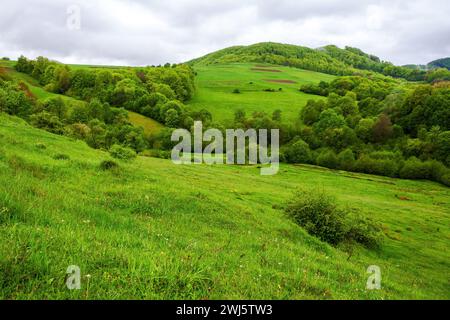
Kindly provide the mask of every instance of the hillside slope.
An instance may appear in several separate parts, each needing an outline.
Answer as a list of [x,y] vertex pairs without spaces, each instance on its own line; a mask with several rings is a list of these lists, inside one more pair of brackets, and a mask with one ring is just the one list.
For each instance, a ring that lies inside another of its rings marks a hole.
[[[188,104],[194,110],[207,109],[212,115],[215,122],[223,123],[227,120],[232,120],[237,110],[244,110],[249,116],[254,112],[266,112],[270,117],[275,110],[282,110],[282,118],[284,122],[295,122],[299,117],[299,112],[306,104],[309,99],[317,100],[322,98],[317,96],[303,93],[298,90],[302,84],[317,84],[321,81],[332,81],[334,76],[315,72],[286,67],[257,64],[230,63],[232,64],[219,64],[203,66],[194,66],[197,73],[196,82],[196,92]],[[239,89],[239,94],[233,93]]]
[[415,81],[424,79],[425,72],[403,67],[395,66],[391,63],[385,61],[381,61],[378,57],[366,53],[357,48],[347,47],[343,49],[331,45],[316,49],[295,45],[267,42],[246,46],[236,46],[223,49],[190,61],[188,63],[194,66],[198,66],[215,64],[238,63],[266,63],[293,67],[335,75],[352,75],[364,73],[375,72],[386,75],[405,79]]
[[[167,160],[139,157],[132,163],[119,162],[119,168],[112,170],[100,170],[100,163],[110,158],[107,153],[88,148],[84,143],[32,128],[19,119],[0,114],[0,299],[42,298],[47,299],[130,299],[134,298],[201,299],[303,299],[307,298],[328,299],[409,299],[424,298],[449,299],[448,283],[450,227],[450,190],[435,183],[407,181],[318,169],[306,166],[282,166],[278,176],[260,177],[258,168],[251,166],[176,166]],[[382,222],[386,240],[379,252],[358,248],[351,256],[342,249],[336,249],[317,240],[289,221],[278,207],[291,197],[297,187],[323,189],[336,196],[341,205],[347,205]],[[365,291],[368,265],[381,266],[383,281],[381,291]],[[82,274],[82,290],[69,291],[65,286],[66,268],[70,265],[80,266]]]
[[[5,76],[7,80],[12,80],[21,81],[25,83],[30,91],[37,100],[43,101],[52,98],[60,98],[67,102],[73,102],[81,104],[85,104],[85,102],[62,94],[56,94],[45,90],[36,79],[24,73],[18,72],[14,69],[15,61],[5,61],[0,60],[0,79]],[[164,126],[155,120],[140,114],[129,111],[128,114],[128,119],[131,124],[137,127],[142,127],[146,135],[157,134]],[[97,66],[89,66],[71,65],[71,68],[77,69],[96,68],[101,68]],[[102,67],[112,70],[120,68],[121,67]]]

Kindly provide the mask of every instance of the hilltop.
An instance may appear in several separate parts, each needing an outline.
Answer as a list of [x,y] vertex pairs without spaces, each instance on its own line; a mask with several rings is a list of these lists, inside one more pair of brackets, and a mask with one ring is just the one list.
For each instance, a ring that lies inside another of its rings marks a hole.
[[396,66],[388,62],[382,61],[377,57],[373,55],[365,53],[359,49],[350,47],[346,47],[341,49],[336,46],[331,45],[316,49],[295,45],[268,42],[245,46],[235,46],[223,49],[209,54],[203,57],[189,61],[188,63],[195,66],[202,65],[220,64],[229,63],[266,63],[293,67],[335,75],[352,75],[370,72],[375,72],[390,76],[408,79],[409,80],[421,80],[425,77],[425,72],[408,68]]

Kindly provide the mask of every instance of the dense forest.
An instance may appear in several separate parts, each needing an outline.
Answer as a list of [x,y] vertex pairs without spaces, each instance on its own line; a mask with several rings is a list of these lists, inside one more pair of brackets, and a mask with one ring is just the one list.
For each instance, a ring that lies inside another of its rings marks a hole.
[[300,119],[302,124],[300,135],[285,148],[285,161],[312,163],[327,167],[374,174],[413,179],[431,179],[450,185],[450,171],[445,167],[450,165],[450,83],[444,82],[416,85],[401,85],[387,78],[340,77],[330,83],[323,82],[317,85],[304,85],[302,91],[326,96],[328,100],[312,100],[301,110]]

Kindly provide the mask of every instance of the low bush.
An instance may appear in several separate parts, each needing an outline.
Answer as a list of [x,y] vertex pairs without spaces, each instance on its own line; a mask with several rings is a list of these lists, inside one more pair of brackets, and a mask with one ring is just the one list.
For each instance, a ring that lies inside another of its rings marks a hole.
[[53,159],[58,160],[70,160],[70,156],[69,156],[65,154],[57,154],[53,156]]
[[284,159],[289,163],[304,163],[308,164],[312,163],[313,159],[313,157],[310,149],[308,144],[304,141],[300,139],[297,140],[297,141],[290,145],[283,148]]
[[339,169],[347,171],[352,171],[354,167],[355,163],[355,157],[352,150],[351,149],[347,149],[338,154]]
[[412,157],[406,161],[400,171],[400,177],[406,179],[427,179],[431,178],[431,167],[430,163],[422,162],[418,159],[414,157]]
[[115,144],[109,150],[109,154],[110,152],[111,156],[117,159],[124,160],[131,160],[135,158],[136,158],[136,153],[133,149],[119,145]]
[[36,146],[36,148],[43,150],[45,150],[47,148],[45,144],[43,143],[37,143]]
[[328,168],[333,169],[334,169],[338,168],[339,164],[338,158],[337,157],[333,150],[327,150],[319,154],[316,161],[317,165]]
[[297,224],[302,227],[310,234],[332,245],[336,245],[342,242],[357,242],[369,248],[375,248],[380,246],[382,237],[381,237],[378,226],[356,214],[352,214],[338,207],[334,198],[320,191],[314,190],[309,191],[301,191],[297,193],[292,201],[286,206],[285,211],[290,218]]
[[100,163],[100,168],[105,171],[107,170],[111,170],[119,168],[119,166],[115,161],[111,160],[105,160]]
[[139,154],[145,157],[150,157],[164,159],[170,159],[171,157],[171,152],[169,151],[162,150],[157,149],[153,149],[149,150],[146,150]]
[[401,165],[401,162],[395,160],[389,159],[374,159],[367,155],[363,155],[354,163],[354,170],[357,172],[386,176],[391,177],[397,177],[398,175],[399,169]]

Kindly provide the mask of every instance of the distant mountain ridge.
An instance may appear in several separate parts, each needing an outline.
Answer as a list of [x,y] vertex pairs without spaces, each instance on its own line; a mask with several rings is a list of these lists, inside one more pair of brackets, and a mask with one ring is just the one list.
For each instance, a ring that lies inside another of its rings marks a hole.
[[435,60],[431,62],[426,65],[416,65],[412,64],[406,65],[404,67],[413,69],[424,70],[426,71],[440,68],[444,68],[448,70],[450,70],[450,57],[446,58],[444,58]]
[[383,61],[376,56],[364,52],[358,48],[348,47],[342,49],[334,45],[330,45],[315,49],[296,45],[267,42],[246,46],[234,46],[220,50],[187,62],[192,65],[207,65],[224,63],[243,62],[267,63],[293,67],[325,73],[336,75],[351,75],[371,72],[375,72],[394,77],[415,81],[423,80],[426,72],[418,69],[396,66],[388,61]]

